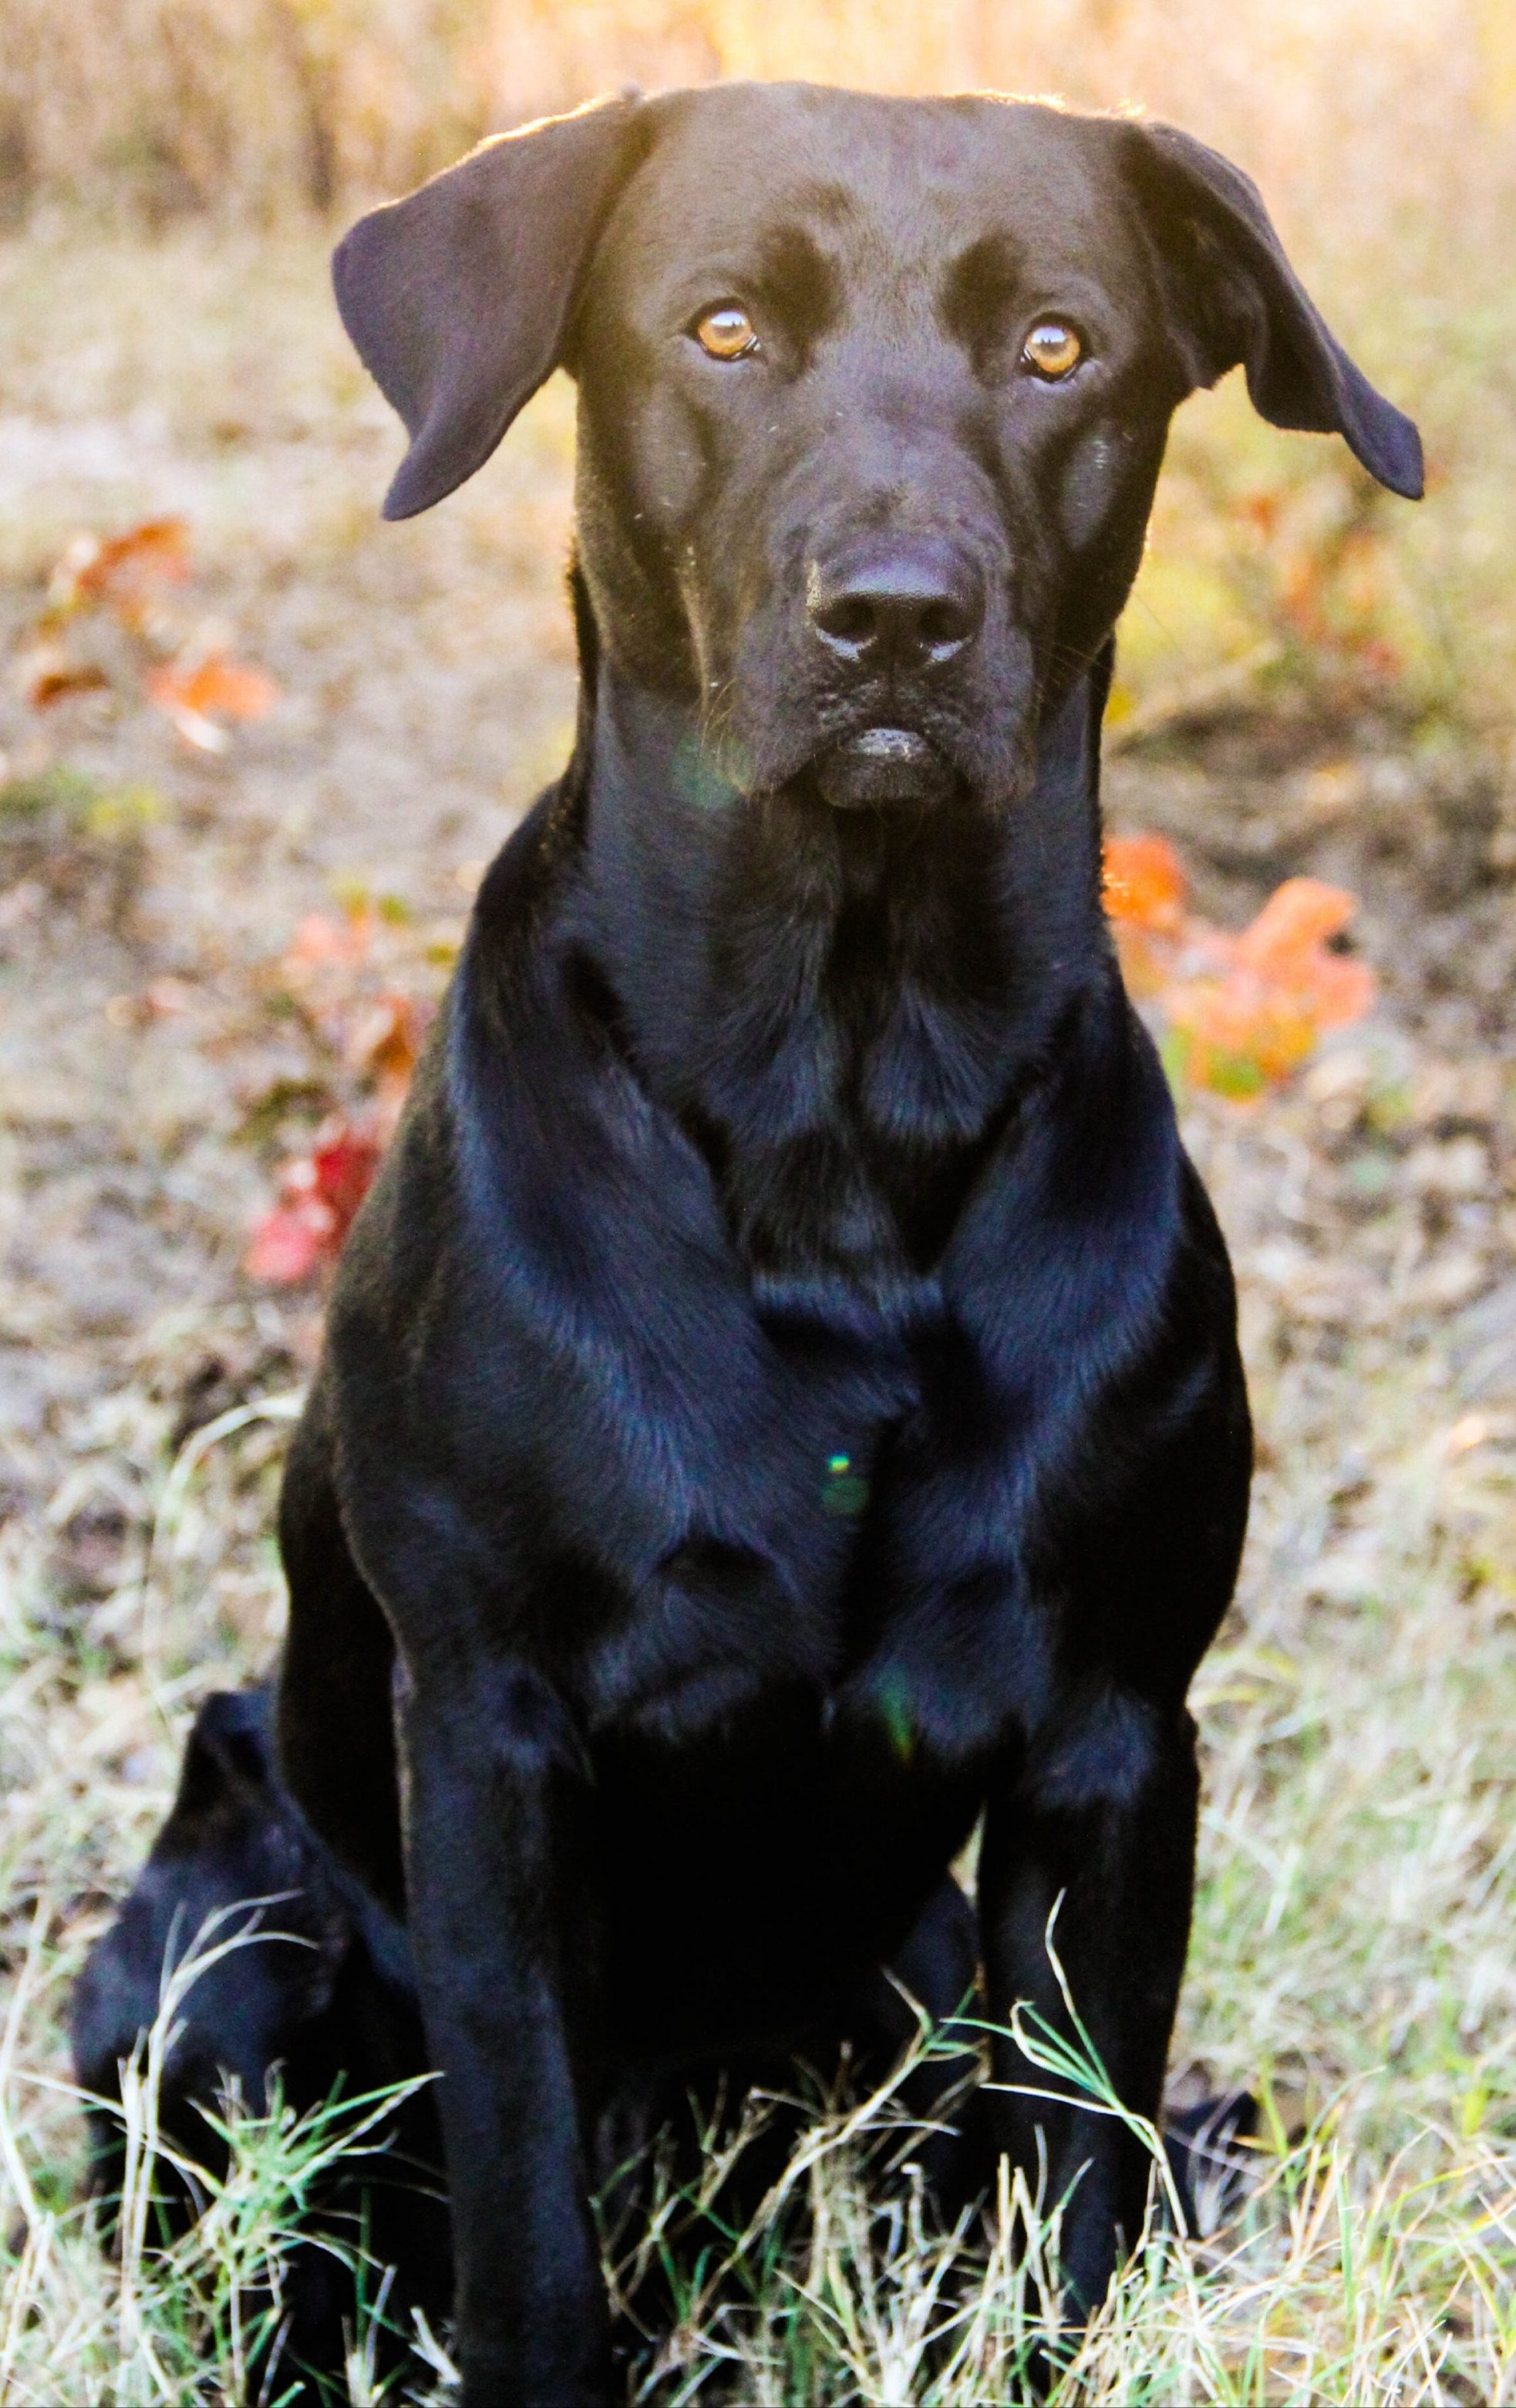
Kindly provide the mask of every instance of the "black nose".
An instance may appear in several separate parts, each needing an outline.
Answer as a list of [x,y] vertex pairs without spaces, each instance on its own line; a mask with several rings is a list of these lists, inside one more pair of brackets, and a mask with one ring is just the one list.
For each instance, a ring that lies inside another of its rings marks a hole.
[[882,546],[812,564],[808,585],[808,615],[818,638],[837,659],[860,667],[914,669],[948,662],[974,638],[982,619],[983,604],[979,581],[960,556],[946,546],[917,543]]

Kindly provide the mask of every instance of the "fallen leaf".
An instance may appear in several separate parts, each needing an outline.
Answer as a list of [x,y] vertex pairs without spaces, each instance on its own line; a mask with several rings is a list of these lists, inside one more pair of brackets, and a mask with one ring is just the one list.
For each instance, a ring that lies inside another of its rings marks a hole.
[[381,1084],[408,1083],[419,1055],[423,1030],[423,1016],[414,998],[395,992],[379,997],[360,1021],[349,1041],[348,1057],[355,1068],[375,1078]]
[[169,518],[144,522],[109,539],[88,533],[76,537],[65,550],[49,581],[49,606],[53,611],[66,614],[91,602],[107,605],[128,628],[139,629],[150,612],[155,590],[165,583],[181,581],[189,573],[188,528],[182,519]]
[[1106,848],[1105,899],[1115,931],[1123,976],[1133,996],[1154,1005],[1166,1028],[1164,1054],[1172,1072],[1186,1083],[1244,1100],[1286,1078],[1309,1057],[1323,1030],[1359,1018],[1374,1002],[1375,982],[1367,968],[1327,949],[1357,908],[1351,893],[1305,877],[1285,881],[1245,930],[1236,937],[1185,912],[1184,870],[1173,847],[1162,837],[1113,838]]
[[217,724],[220,720],[251,721],[263,715],[278,697],[279,687],[261,670],[214,653],[191,667],[176,664],[148,668],[143,681],[150,699],[172,720],[188,740],[201,749],[218,751],[225,748],[226,738]]
[[244,1266],[254,1278],[288,1284],[298,1283],[336,1256],[376,1172],[389,1130],[338,1120],[327,1123],[309,1154],[286,1163],[279,1175],[280,1201],[254,1224]]
[[244,1260],[247,1271],[252,1278],[282,1284],[296,1284],[309,1277],[327,1257],[331,1248],[332,1215],[313,1197],[293,1204],[276,1206],[261,1217],[254,1226]]
[[1298,999],[1242,972],[1224,981],[1198,980],[1178,982],[1164,992],[1164,1010],[1178,1039],[1179,1064],[1188,1083],[1239,1099],[1249,1098],[1286,1077],[1310,1056],[1319,1034],[1318,1024]]
[[72,695],[106,688],[110,682],[103,671],[93,666],[43,672],[31,682],[26,698],[34,709],[46,709]]
[[1313,1018],[1318,1028],[1341,1025],[1362,1016],[1372,1005],[1376,990],[1372,974],[1364,965],[1326,951],[1326,940],[1343,930],[1356,908],[1356,898],[1346,891],[1303,876],[1284,882],[1236,942],[1234,958],[1237,968],[1290,996]]
[[1355,898],[1346,891],[1304,876],[1284,881],[1236,942],[1238,962],[1263,974],[1279,974],[1344,928],[1355,910]]
[[32,708],[44,710],[72,695],[105,689],[110,681],[98,665],[75,663],[59,641],[47,641],[35,645],[21,655],[18,666],[23,698]]
[[1160,835],[1138,835],[1108,838],[1104,849],[1104,899],[1108,913],[1114,919],[1157,932],[1177,932],[1181,924],[1188,883],[1175,847]]
[[323,1143],[319,1143],[313,1153],[314,1194],[334,1218],[336,1245],[344,1238],[374,1178],[382,1149],[375,1133],[340,1123]]
[[297,983],[311,970],[330,963],[352,965],[362,962],[369,948],[373,932],[372,916],[361,910],[337,920],[326,913],[311,913],[301,921],[292,942],[281,958],[280,972],[286,980]]

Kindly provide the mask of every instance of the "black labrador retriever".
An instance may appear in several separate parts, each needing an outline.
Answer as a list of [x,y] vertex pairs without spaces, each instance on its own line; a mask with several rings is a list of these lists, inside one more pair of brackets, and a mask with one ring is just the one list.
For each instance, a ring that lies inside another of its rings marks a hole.
[[[343,320],[412,439],[385,507],[399,518],[434,505],[479,467],[555,365],[578,380],[579,727],[572,761],[495,860],[398,1139],[349,1242],[280,1508],[292,1610],[277,1707],[283,1779],[351,1885],[409,1937],[441,2121],[467,2408],[586,2408],[609,2397],[608,2322],[589,2203],[608,2101],[697,2069],[848,2034],[886,1967],[931,1966],[951,1861],[983,1814],[978,1944],[994,2017],[1022,1999],[1062,2024],[1048,1925],[1084,2023],[1123,2100],[1155,2116],[1191,1915],[1197,1776],[1186,1687],[1231,1596],[1246,1517],[1251,1442],[1228,1260],[1149,1040],[1123,994],[1101,908],[1098,745],[1115,620],[1133,580],[1172,408],[1241,361],[1256,408],[1280,426],[1336,431],[1392,490],[1421,491],[1418,436],[1344,355],[1296,280],[1251,184],[1171,128],[984,97],[902,101],[809,87],[732,86],[614,100],[501,139],[353,228],[336,256]],[[1075,2306],[1097,2301],[1143,2214],[1147,2161],[1120,2122],[1002,2089],[990,2099],[994,2145],[1068,2193],[1063,2271]]]

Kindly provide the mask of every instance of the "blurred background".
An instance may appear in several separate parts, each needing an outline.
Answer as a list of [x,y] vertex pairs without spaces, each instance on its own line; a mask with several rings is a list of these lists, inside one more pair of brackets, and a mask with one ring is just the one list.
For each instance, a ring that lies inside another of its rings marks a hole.
[[[905,92],[987,87],[1171,117],[1248,169],[1333,330],[1425,437],[1428,498],[1412,508],[1375,489],[1338,443],[1263,427],[1236,376],[1179,413],[1108,723],[1108,813],[1127,862],[1123,935],[1237,1261],[1261,1451],[1253,1528],[1238,1606],[1197,1685],[1208,1783],[1196,1938],[1173,2069],[1176,2092],[1266,2085],[1283,2201],[1243,2280],[1208,2275],[1219,2365],[1265,2367],[1251,2398],[1497,2401],[1516,2398],[1516,7],[1482,0],[5,0],[0,18],[0,1952],[12,2003],[0,2051],[0,2401],[167,2396],[142,2353],[220,2345],[213,2305],[173,2345],[161,2296],[109,2275],[81,2224],[78,2116],[56,2089],[65,1985],[163,1813],[187,1715],[206,1691],[265,1665],[281,1627],[271,1501],[336,1244],[389,1126],[484,864],[568,749],[576,681],[565,603],[574,396],[553,380],[483,472],[433,514],[395,528],[377,519],[401,437],[336,322],[325,258],[343,224],[494,131],[618,85],[795,75]],[[1318,934],[1363,968],[1347,1017],[1298,952],[1289,1025],[1196,1031],[1193,965],[1220,962],[1286,881],[1334,890]],[[875,2367],[783,2398],[904,2398]],[[1330,2159],[1338,2221],[1289,2221]],[[1160,2364],[1184,2321],[1159,2300],[1145,2344]],[[1214,2372],[1182,2396],[1231,2399]]]

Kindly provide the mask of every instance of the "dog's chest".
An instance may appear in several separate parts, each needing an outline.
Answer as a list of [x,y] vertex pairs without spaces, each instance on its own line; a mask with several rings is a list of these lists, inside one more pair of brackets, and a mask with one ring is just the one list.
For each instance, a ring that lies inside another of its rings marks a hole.
[[651,1095],[676,1117],[705,1158],[731,1243],[750,1277],[760,1311],[846,1321],[857,1297],[900,1309],[940,1259],[977,1169],[1002,1125],[1023,1051],[1026,947],[1008,912],[992,843],[982,826],[954,820],[927,843],[873,813],[828,822],[775,808],[746,815],[722,837],[730,853],[708,867],[712,889],[688,915],[702,930],[663,988],[651,985],[641,962],[619,961],[611,982],[624,992],[626,1039]]
[[769,1054],[740,1082],[728,1078],[714,1098],[699,1098],[681,1115],[709,1164],[731,1240],[750,1277],[760,1310],[771,1316],[851,1321],[860,1302],[907,1317],[932,1281],[977,1171],[1004,1125],[1013,1077],[1006,1058],[965,1009],[954,1010],[919,988],[894,984],[843,1010],[837,1002],[795,1017]]
[[754,1380],[707,1398],[702,1426],[685,1433],[677,1513],[658,1516],[654,1556],[598,1636],[585,1664],[585,1684],[594,1725],[637,1730],[670,1745],[694,1743],[715,1730],[726,1733],[777,1696],[808,1700],[801,1715],[819,1725],[857,1646],[857,1585],[876,1495],[883,1382],[853,1383],[817,1365],[804,1381]]
[[[765,1780],[788,1759],[847,1761],[896,1786],[931,1762],[971,1756],[1004,1714],[1014,1650],[1008,1653],[1004,1596],[991,1584],[972,1585],[984,1537],[970,1520],[955,1529],[951,1502],[957,1440],[923,1393],[922,1374],[906,1348],[825,1348],[812,1336],[808,1348],[771,1341],[765,1371],[706,1398],[700,1426],[686,1425],[680,1520],[584,1659],[583,1689],[591,1729],[682,1754],[716,1745],[726,1766],[743,1761],[747,1738],[759,1742]],[[944,1646],[944,1592],[953,1596]]]

